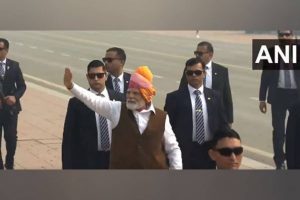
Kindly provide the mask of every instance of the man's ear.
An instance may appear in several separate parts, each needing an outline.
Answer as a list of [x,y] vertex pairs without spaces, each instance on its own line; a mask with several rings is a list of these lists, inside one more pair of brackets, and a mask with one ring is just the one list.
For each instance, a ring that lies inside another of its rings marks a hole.
[[210,150],[209,148],[208,153],[211,159],[215,161],[215,151],[211,149]]

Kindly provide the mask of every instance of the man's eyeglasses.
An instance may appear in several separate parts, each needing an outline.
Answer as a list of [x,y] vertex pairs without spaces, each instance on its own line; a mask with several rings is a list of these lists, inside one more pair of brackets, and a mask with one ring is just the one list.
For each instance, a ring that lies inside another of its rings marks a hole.
[[114,60],[119,59],[121,58],[115,58],[106,57],[102,58],[103,62],[108,62],[109,63],[113,61]]
[[196,71],[190,70],[188,70],[185,72],[187,76],[200,76],[203,72],[204,71],[198,70],[194,70]]
[[232,155],[233,152],[236,156],[237,156],[242,154],[243,152],[243,147],[239,147],[231,148],[225,147],[227,148],[214,149],[217,151],[223,156],[224,156],[228,157]]
[[102,79],[106,74],[107,73],[88,73],[89,80],[90,79],[95,79],[96,75],[98,79]]
[[208,51],[204,52],[198,51],[194,51],[194,55],[197,57],[200,57],[206,53],[208,53]]

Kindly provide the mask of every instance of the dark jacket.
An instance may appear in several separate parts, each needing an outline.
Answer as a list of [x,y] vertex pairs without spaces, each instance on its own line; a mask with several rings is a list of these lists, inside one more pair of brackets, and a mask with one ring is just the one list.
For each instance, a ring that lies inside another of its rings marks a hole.
[[4,96],[15,96],[16,100],[16,104],[13,106],[4,105],[4,109],[7,109],[12,110],[17,113],[21,111],[21,108],[20,99],[23,95],[26,89],[26,85],[23,76],[22,72],[19,66],[19,63],[13,60],[7,59],[6,60],[6,69],[5,73],[4,80],[0,80],[2,83],[3,90]]
[[[218,91],[220,94],[224,107],[225,114],[229,123],[233,123],[233,105],[231,91],[229,79],[228,69],[225,67],[216,63],[212,62],[212,89]],[[184,70],[179,87],[180,88],[187,86],[187,82],[185,74],[185,68]]]
[[[63,137],[62,146],[62,165],[63,169],[95,169],[99,168],[98,162],[99,158],[98,154],[97,131],[96,123],[95,112],[90,109],[79,100],[73,96],[69,101],[67,112],[64,125]],[[123,95],[112,90],[107,90],[111,100],[121,101],[125,101],[124,95]],[[106,163],[108,167],[109,163]]]
[[[193,153],[194,149],[192,148],[194,144],[192,137],[193,133],[193,129],[192,106],[187,84],[185,87],[176,91],[167,94],[166,101],[164,109],[169,114],[170,123],[178,141],[180,148],[182,152],[183,165],[183,169],[192,168],[194,167],[190,165],[191,155],[197,155],[197,153]],[[217,130],[226,128],[228,124],[225,117],[223,107],[219,96],[217,92],[212,90],[208,88],[204,88],[204,93],[206,101],[208,116],[208,122],[210,130],[212,134]]]

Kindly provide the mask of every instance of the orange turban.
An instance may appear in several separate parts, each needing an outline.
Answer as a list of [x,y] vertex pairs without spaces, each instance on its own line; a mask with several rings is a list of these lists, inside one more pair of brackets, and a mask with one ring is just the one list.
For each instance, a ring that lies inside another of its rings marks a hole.
[[156,93],[156,92],[152,84],[153,75],[149,68],[146,66],[141,66],[137,68],[134,74],[132,74],[130,80],[128,88],[134,88],[139,89],[139,90],[141,93],[146,102],[146,103],[150,103],[152,99],[152,98]]

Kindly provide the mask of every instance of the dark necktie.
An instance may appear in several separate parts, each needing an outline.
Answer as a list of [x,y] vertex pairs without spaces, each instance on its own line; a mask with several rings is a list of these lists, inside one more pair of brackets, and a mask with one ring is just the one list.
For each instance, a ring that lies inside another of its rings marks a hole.
[[[109,150],[110,145],[109,138],[109,134],[107,120],[106,118],[100,115],[99,116],[100,135],[100,139],[101,149],[105,151]],[[98,95],[104,97],[103,93]]]
[[[292,59],[290,56],[289,63],[283,64],[285,65],[284,74],[284,87],[288,89],[291,88],[292,84],[291,81],[290,70],[294,69],[293,68]],[[290,51],[291,53],[291,49],[290,47]],[[291,57],[291,54],[290,55]]]
[[291,82],[290,71],[288,70],[284,70],[284,76],[285,84],[285,88],[291,88]]
[[120,92],[120,89],[119,80],[120,82],[119,78],[115,78],[114,81],[114,88],[116,92]]
[[3,78],[5,74],[4,68],[5,66],[6,65],[2,62],[0,62],[0,78]]
[[195,100],[195,109],[196,127],[196,141],[200,144],[204,143],[205,138],[204,127],[204,122],[202,106],[202,102],[200,98],[200,96],[201,92],[199,90],[195,90],[194,93],[196,95]]

